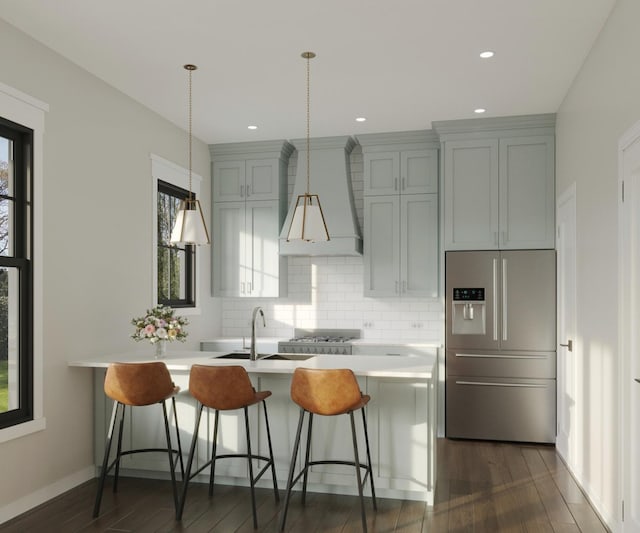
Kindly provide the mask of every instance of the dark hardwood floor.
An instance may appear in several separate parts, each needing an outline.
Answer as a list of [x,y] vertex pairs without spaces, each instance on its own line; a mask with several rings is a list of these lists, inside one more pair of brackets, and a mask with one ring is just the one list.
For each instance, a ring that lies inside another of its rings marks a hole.
[[[438,451],[438,477],[435,506],[430,509],[422,502],[379,499],[377,514],[367,502],[368,531],[415,533],[509,532],[598,533],[606,530],[552,447],[486,442],[441,440]],[[164,481],[122,477],[118,494],[112,494],[109,483],[105,490],[100,518],[93,520],[91,516],[96,487],[96,481],[88,482],[35,509],[0,526],[0,533],[37,532],[190,532],[253,533],[249,488],[216,485],[213,500],[208,499],[206,484],[191,484],[182,522],[175,521],[170,484]],[[299,497],[292,497],[286,531],[307,533],[318,532],[361,532],[358,497],[309,493],[305,507],[301,506]],[[276,533],[280,509],[270,489],[258,489],[258,532]]]

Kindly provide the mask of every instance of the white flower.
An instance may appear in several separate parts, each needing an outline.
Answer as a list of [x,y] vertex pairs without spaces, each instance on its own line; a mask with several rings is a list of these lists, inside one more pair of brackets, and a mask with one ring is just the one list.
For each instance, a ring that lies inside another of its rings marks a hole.
[[166,339],[168,338],[168,334],[166,329],[162,327],[158,327],[156,331],[156,336],[160,339]]

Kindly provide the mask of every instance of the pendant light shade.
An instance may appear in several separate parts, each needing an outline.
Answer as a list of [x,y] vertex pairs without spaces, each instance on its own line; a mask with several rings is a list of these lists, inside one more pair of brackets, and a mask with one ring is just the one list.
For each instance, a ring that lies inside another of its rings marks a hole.
[[189,194],[187,199],[181,201],[179,209],[176,216],[175,224],[171,233],[170,240],[170,244],[197,245],[210,244],[210,239],[201,207],[200,202],[193,197],[192,192],[192,72],[198,68],[194,65],[188,64],[183,66],[189,72],[188,92],[189,138]]
[[307,143],[307,149],[306,153],[307,161],[307,184],[306,193],[297,197],[295,210],[289,228],[287,236],[287,241],[296,240],[302,240],[308,242],[329,241],[330,238],[318,195],[309,193],[310,177],[310,60],[317,55],[313,52],[305,52],[300,55],[306,60],[307,68],[306,67],[307,80],[307,133],[306,137]]

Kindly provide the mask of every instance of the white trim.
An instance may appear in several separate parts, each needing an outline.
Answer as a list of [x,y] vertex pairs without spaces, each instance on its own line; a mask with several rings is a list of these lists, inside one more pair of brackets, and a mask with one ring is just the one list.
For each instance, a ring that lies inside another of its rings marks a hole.
[[[625,181],[625,151],[640,139],[640,121],[638,121],[621,136],[618,142],[618,315],[618,373],[618,488],[620,500],[631,499],[632,494],[626,494],[628,476],[634,466],[626,462],[629,453],[627,447],[633,429],[628,426],[627,421],[628,412],[632,407],[627,401],[630,395],[629,380],[632,370],[631,355],[636,353],[639,340],[636,323],[638,319],[638,304],[633,300],[638,291],[639,280],[635,258],[637,253],[634,249],[637,241],[637,226],[639,218],[636,214],[638,207],[636,200],[640,183],[638,179]],[[613,522],[616,526],[613,531],[635,531],[638,523],[636,516],[638,510],[632,501],[627,501],[625,515],[633,517],[625,521]],[[638,480],[633,478],[629,483],[635,485]],[[621,196],[624,185],[624,202]]]
[[[167,182],[185,189],[189,189],[189,171],[186,169],[172,162],[154,154],[150,154],[151,164],[151,168],[152,188],[150,196],[152,204],[152,252],[152,305],[157,306],[157,234],[155,222],[157,218],[157,206],[156,197],[158,188],[157,183],[158,179]],[[201,270],[201,253],[196,253],[196,292],[195,296],[196,300],[196,307],[180,308],[179,315],[200,315],[201,311],[200,296],[201,292],[200,288]],[[200,192],[200,187],[202,180],[201,176],[192,172],[192,184],[191,189],[199,198]]]
[[1,524],[54,498],[81,484],[94,478],[95,476],[95,467],[92,465],[74,473],[48,486],[42,488],[6,505],[0,508],[0,524]]
[[44,162],[43,152],[45,112],[49,110],[49,105],[0,82],[0,116],[33,129],[33,255],[33,420],[28,422],[0,430],[0,443],[45,429],[46,421],[44,417],[43,386],[43,265],[43,200]]

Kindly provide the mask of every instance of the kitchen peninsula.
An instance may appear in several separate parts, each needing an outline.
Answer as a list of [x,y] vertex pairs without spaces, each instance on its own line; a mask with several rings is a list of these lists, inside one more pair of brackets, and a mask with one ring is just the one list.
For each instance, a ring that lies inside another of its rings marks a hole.
[[[228,352],[194,352],[169,353],[165,362],[175,382],[182,390],[177,400],[178,419],[183,450],[186,456],[194,425],[196,401],[188,394],[189,371],[193,364],[220,365],[241,365],[247,369],[256,390],[271,390],[273,395],[267,400],[278,480],[281,487],[285,486],[298,417],[298,408],[289,398],[291,375],[296,367],[317,368],[351,368],[357,377],[361,390],[372,397],[367,410],[376,491],[381,497],[420,500],[432,505],[435,487],[436,385],[436,357],[356,355],[348,356],[317,355],[300,360],[263,358],[257,361],[223,358]],[[110,362],[138,362],[156,360],[136,354],[116,354],[102,358],[69,362],[69,366],[91,368],[94,372],[95,395],[94,454],[97,466],[101,463],[112,404],[103,391],[104,374]],[[353,455],[347,420],[343,417],[315,417],[314,422],[314,442],[310,454],[349,460]],[[151,412],[157,405],[128,411],[124,438],[127,446],[132,443],[137,447],[160,447],[164,438],[163,429]],[[356,494],[353,468],[333,465],[319,465],[313,469],[309,479],[309,491]],[[160,453],[123,457],[124,474],[145,477],[164,477],[167,458]],[[245,450],[244,425],[235,413],[221,413],[220,444],[228,453]],[[235,459],[221,463],[216,468],[216,482],[227,484],[246,484],[246,460]],[[201,423],[196,461],[202,465],[212,453],[205,433],[212,430],[213,416],[212,411],[206,415],[206,423]],[[249,411],[259,453],[266,452],[266,437],[263,433],[262,414],[258,409]],[[206,472],[201,474],[203,483],[207,477]]]

